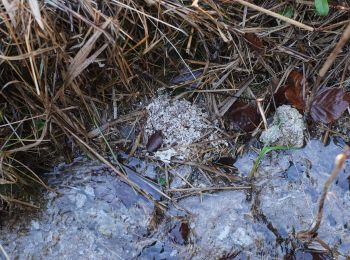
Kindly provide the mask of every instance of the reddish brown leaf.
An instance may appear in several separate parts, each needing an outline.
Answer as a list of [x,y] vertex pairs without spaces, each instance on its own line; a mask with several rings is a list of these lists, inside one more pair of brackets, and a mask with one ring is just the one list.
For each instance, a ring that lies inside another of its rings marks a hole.
[[303,94],[302,87],[300,88],[296,88],[289,85],[287,85],[285,89],[285,94],[286,98],[291,105],[300,111],[304,111],[305,107],[304,95]]
[[305,103],[303,91],[302,81],[304,77],[303,76],[300,72],[296,71],[291,71],[286,81],[286,85],[278,90],[275,94],[275,100],[278,106],[279,105],[286,104],[290,104],[300,111],[303,111],[305,108]]
[[246,132],[248,132],[252,131],[257,127],[260,122],[260,115],[256,106],[254,103],[245,103],[240,101],[236,101],[229,109],[225,114],[224,116],[227,122],[230,129],[237,130],[242,130]]
[[339,118],[349,105],[350,101],[350,95],[341,88],[330,88],[321,91],[317,94],[312,104],[310,113],[313,120],[327,124]]
[[[310,114],[313,120],[327,124],[339,118],[349,105],[350,101],[350,95],[342,89],[338,88],[332,88],[323,90],[316,94],[316,96],[311,106]],[[277,91],[274,96],[277,106],[284,104],[290,104],[300,111],[303,112],[305,108],[305,100],[303,92],[303,87],[302,82],[304,78],[301,72],[296,71],[292,71],[289,75],[286,81],[286,85],[282,88]]]
[[264,42],[258,37],[253,33],[246,33],[245,32],[244,37],[248,43],[252,48],[254,50],[260,53],[264,51]]
[[190,231],[190,228],[187,222],[179,221],[177,221],[174,226],[173,226],[169,232],[169,235],[172,241],[178,244],[182,245],[187,244]]
[[276,93],[274,94],[274,98],[276,106],[277,107],[278,107],[285,104],[290,104],[287,99],[285,95],[285,87],[280,87]]
[[304,77],[303,78],[303,74],[295,70],[294,70],[290,72],[288,76],[286,81],[287,83],[287,84],[291,85],[300,86]]
[[163,142],[163,138],[162,133],[161,131],[156,131],[156,132],[152,134],[149,138],[147,143],[146,148],[148,152],[154,152],[158,150],[161,146]]

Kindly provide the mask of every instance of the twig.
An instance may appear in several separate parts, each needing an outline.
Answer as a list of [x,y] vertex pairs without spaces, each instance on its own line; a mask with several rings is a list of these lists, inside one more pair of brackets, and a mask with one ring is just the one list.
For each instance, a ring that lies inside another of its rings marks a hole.
[[197,188],[181,188],[171,189],[165,190],[168,192],[207,192],[211,191],[228,190],[240,190],[251,189],[251,186],[229,186],[227,187],[215,187]]
[[268,127],[267,121],[264,110],[261,103],[263,102],[263,99],[262,98],[258,98],[257,100],[256,98],[256,102],[260,113],[262,117],[265,129],[266,131]]
[[335,47],[331,53],[328,57],[321,69],[319,73],[319,77],[322,79],[325,75],[333,63],[337,56],[340,52],[341,50],[350,38],[350,23],[349,23],[342,35],[340,39]]
[[198,163],[190,161],[173,160],[170,161],[174,163],[184,164],[182,165],[187,165],[199,168],[200,169],[222,176],[223,174],[219,171],[214,168]]
[[323,215],[323,212],[325,200],[329,189],[335,179],[339,173],[344,167],[346,159],[349,157],[350,153],[350,148],[347,146],[345,146],[343,152],[336,157],[335,161],[335,165],[333,170],[331,174],[324,185],[323,191],[319,202],[318,212],[313,224],[310,230],[298,232],[297,237],[302,238],[311,238],[315,236],[316,235],[321,223]]
[[0,60],[13,61],[18,61],[22,60],[43,54],[59,48],[58,46],[53,46],[55,47],[49,47],[36,50],[31,50],[26,53],[20,55],[10,56],[6,56],[1,53],[3,52],[0,52]]
[[21,204],[21,205],[33,208],[39,209],[40,207],[36,205],[23,201],[13,198],[0,194],[0,199],[8,202],[12,202],[14,203]]
[[340,83],[339,82],[340,87],[343,87],[343,84],[345,80],[346,76],[350,63],[350,51],[347,56],[347,60],[346,60],[345,64],[341,78]]
[[[157,201],[149,194],[133,182],[124,174],[120,171],[107,160],[88,144],[75,134],[69,128],[65,128],[75,139],[76,140],[95,156],[96,158],[109,167],[112,171],[116,173],[116,175],[120,177],[123,181],[129,185],[138,192],[147,198],[158,206],[162,209],[164,209],[164,206]],[[153,189],[158,192],[166,198],[170,200],[171,200],[171,198],[159,190],[155,188],[152,186]]]
[[6,260],[10,260],[10,258],[1,244],[0,245],[0,250],[3,254]]
[[150,19],[150,20],[154,20],[155,22],[163,24],[169,27],[181,32],[185,35],[188,36],[188,34],[183,30],[178,27],[175,26],[169,23],[162,21],[162,20],[152,16],[153,15],[146,14],[146,13],[134,8],[129,5],[123,3],[116,0],[114,0],[111,2],[121,7],[135,12],[139,14],[141,14]]
[[245,90],[249,87],[250,83],[254,81],[255,77],[254,77],[249,80],[243,83],[243,84],[239,89],[235,95],[235,96],[224,101],[225,102],[220,109],[220,116],[223,116],[236,101]]
[[118,119],[108,122],[94,129],[87,133],[87,137],[89,138],[93,138],[97,137],[100,133],[101,132],[103,132],[110,127],[111,127],[119,123],[122,123],[130,120],[135,117],[141,116],[145,116],[146,114],[146,112],[141,110],[142,111],[137,111],[130,113],[129,114],[120,116]]
[[4,154],[8,156],[9,155],[22,151],[26,151],[37,146],[43,141],[45,136],[47,132],[48,126],[48,118],[49,118],[48,114],[46,115],[45,124],[42,131],[40,138],[33,143],[16,148],[12,149],[13,150],[4,151]]
[[285,16],[279,14],[266,9],[250,3],[243,0],[234,0],[234,1],[258,11],[266,14],[281,20],[296,26],[309,31],[314,31],[314,28],[306,25],[300,22],[294,20]]
[[[350,11],[350,8],[345,6],[332,4],[333,3],[329,3],[329,5],[330,7],[338,9],[340,11]],[[297,0],[294,2],[301,4],[312,6],[316,5],[315,4],[314,1],[307,1],[301,0]]]

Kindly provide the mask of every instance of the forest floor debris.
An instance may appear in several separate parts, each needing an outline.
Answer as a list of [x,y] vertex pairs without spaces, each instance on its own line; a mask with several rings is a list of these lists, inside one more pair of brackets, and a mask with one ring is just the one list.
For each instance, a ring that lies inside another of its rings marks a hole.
[[[148,115],[147,122],[145,128],[145,136],[149,138],[155,131],[161,131],[163,136],[163,148],[159,151],[155,152],[155,156],[161,160],[168,163],[174,158],[184,160],[188,160],[193,159],[204,151],[214,147],[219,150],[221,146],[228,147],[227,143],[218,129],[218,124],[217,120],[211,121],[208,113],[203,108],[184,99],[178,100],[172,100],[168,95],[160,95],[154,99],[147,107]],[[202,145],[196,145],[199,141]]]

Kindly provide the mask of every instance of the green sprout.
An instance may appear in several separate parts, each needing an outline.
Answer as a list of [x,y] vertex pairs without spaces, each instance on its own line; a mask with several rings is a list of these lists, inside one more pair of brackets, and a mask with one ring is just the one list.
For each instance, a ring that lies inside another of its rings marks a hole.
[[282,12],[281,15],[286,16],[284,17],[292,18],[293,16],[294,11],[292,6],[288,5]]
[[327,16],[329,12],[329,7],[328,0],[315,0],[315,3],[316,13],[321,16]]
[[265,146],[260,152],[254,163],[253,167],[248,177],[249,180],[256,176],[255,175],[257,169],[260,164],[262,159],[263,159],[266,154],[272,151],[281,150],[283,150],[298,149],[294,147],[282,146]]
[[159,185],[164,187],[166,184],[166,179],[163,177],[159,177],[158,179],[158,183]]

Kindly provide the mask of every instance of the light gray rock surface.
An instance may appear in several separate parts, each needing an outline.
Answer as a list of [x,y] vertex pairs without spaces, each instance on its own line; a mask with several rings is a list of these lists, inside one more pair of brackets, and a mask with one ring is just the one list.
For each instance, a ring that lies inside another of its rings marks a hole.
[[302,147],[304,142],[304,133],[305,127],[303,119],[301,114],[294,108],[288,105],[283,105],[278,107],[273,118],[273,121],[269,128],[262,133],[260,139],[264,144],[266,146],[279,146],[298,147]]
[[48,194],[47,201],[44,211],[40,214],[34,214],[31,223],[24,225],[19,218],[17,225],[10,226],[2,222],[0,242],[11,257],[21,259],[129,259],[137,256],[139,249],[137,243],[138,239],[147,233],[148,226],[153,216],[154,206],[147,200],[140,196],[127,185],[119,180],[115,175],[106,171],[106,167],[97,162],[76,163],[62,171],[59,170],[49,175],[50,184],[62,195],[52,193]]
[[189,221],[191,230],[191,240],[194,243],[184,251],[179,253],[185,258],[186,252],[191,254],[193,259],[219,259],[238,251],[243,251],[252,256],[261,254],[267,247],[263,250],[258,246],[262,241],[274,244],[274,238],[271,232],[265,227],[259,223],[255,222],[250,210],[251,205],[247,198],[245,193],[241,191],[227,191],[214,194],[207,194],[200,197],[196,196],[184,199],[179,202],[179,206],[189,211],[190,215]]
[[[262,161],[258,169],[258,179],[256,180],[257,190],[260,194],[254,198],[255,202],[259,202],[259,207],[263,215],[270,221],[272,225],[278,232],[281,237],[287,238],[291,236],[294,231],[296,232],[309,229],[311,226],[317,213],[319,199],[321,195],[323,187],[333,168],[333,163],[336,156],[342,150],[332,141],[328,146],[324,146],[320,141],[311,140],[303,149],[294,149],[282,152],[272,152],[266,155]],[[349,181],[350,165],[348,161],[345,170],[341,171],[336,180],[331,187],[325,204],[323,220],[319,232],[319,237],[332,248],[337,248],[338,252],[343,256],[350,256],[350,210],[349,212],[350,202]],[[253,161],[254,156],[253,152],[238,160],[235,165],[240,169],[242,175],[247,176],[251,169],[248,167],[239,167]],[[315,243],[315,249],[325,249]]]
[[[283,259],[290,249],[293,233],[307,229],[311,226],[317,211],[319,198],[324,184],[332,169],[334,157],[342,150],[332,141],[326,148],[320,141],[310,141],[305,148],[268,153],[262,160],[252,193],[248,191],[227,191],[210,194],[206,193],[183,198],[174,205],[170,204],[165,214],[155,213],[155,206],[121,181],[104,166],[96,162],[78,162],[72,165],[60,167],[48,176],[49,184],[62,194],[48,193],[45,198],[46,202],[42,211],[31,215],[11,217],[1,221],[0,243],[12,259],[206,259],[218,259],[231,256],[240,251],[244,255],[252,258]],[[319,237],[344,258],[350,255],[350,196],[348,179],[350,166],[348,161],[346,169],[341,172],[332,186],[325,205],[324,217],[318,233]],[[247,176],[257,155],[251,150],[234,164],[242,176]],[[130,160],[135,164],[125,169],[129,177],[141,186],[143,180],[132,168],[137,169],[146,174],[148,167],[136,161]],[[188,237],[181,242],[182,231],[179,227],[179,220],[188,223]],[[155,197],[159,196],[148,184],[144,186]],[[309,247],[324,250],[319,244],[314,243]]]

